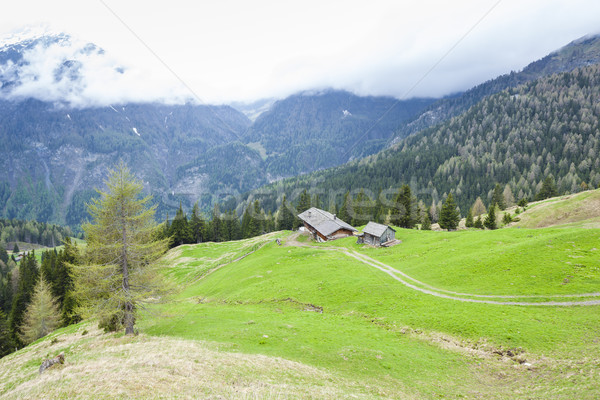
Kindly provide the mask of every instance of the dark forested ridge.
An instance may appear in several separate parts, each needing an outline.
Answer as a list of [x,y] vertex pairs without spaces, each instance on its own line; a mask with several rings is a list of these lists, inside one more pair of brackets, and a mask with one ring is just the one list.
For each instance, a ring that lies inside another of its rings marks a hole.
[[590,35],[574,41],[537,61],[533,62],[518,72],[514,71],[483,83],[461,94],[439,100],[430,105],[418,116],[401,127],[396,136],[395,142],[421,130],[434,126],[462,113],[486,97],[504,90],[515,87],[552,74],[571,71],[577,68],[600,63],[600,35]]
[[495,183],[508,184],[517,200],[524,197],[532,199],[541,188],[545,178],[551,175],[556,183],[559,193],[574,192],[590,187],[599,187],[600,178],[600,66],[596,65],[540,79],[486,98],[463,114],[437,127],[426,130],[405,139],[392,148],[370,157],[339,167],[283,181],[261,190],[260,195],[266,207],[276,207],[276,198],[283,193],[298,193],[298,189],[311,188],[312,192],[322,192],[321,197],[336,191],[364,188],[376,193],[381,190],[407,183],[419,199],[428,204],[441,201],[446,193],[453,193],[464,215],[478,195],[489,202]]

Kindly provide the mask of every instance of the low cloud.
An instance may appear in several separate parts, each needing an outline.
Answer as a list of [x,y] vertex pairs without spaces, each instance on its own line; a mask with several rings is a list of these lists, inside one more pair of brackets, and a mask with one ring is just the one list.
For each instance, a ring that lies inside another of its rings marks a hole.
[[152,79],[153,75],[151,71],[145,71],[139,67],[119,61],[97,46],[67,37],[56,37],[50,41],[38,40],[36,45],[23,51],[21,59],[7,61],[0,66],[0,78],[3,84],[0,95],[4,99],[17,100],[28,98],[33,98],[43,101],[58,103],[75,108],[81,108],[125,103],[152,102],[179,104],[191,101],[192,98],[186,88],[174,79]]
[[77,2],[70,0],[57,0],[32,7],[26,2],[10,2],[0,17],[0,31],[14,25],[48,20],[55,29],[65,30],[102,46],[107,51],[84,51],[87,42],[69,41],[25,50],[25,64],[3,62],[0,53],[0,80],[10,83],[0,90],[0,96],[7,98],[31,97],[81,107],[131,102],[222,103],[284,97],[299,91],[330,88],[347,90],[360,95],[386,95],[398,98],[415,97],[438,97],[461,91],[505,73],[520,69],[577,38],[597,31],[600,2],[589,0],[501,0],[485,0],[401,2],[391,0],[355,1],[329,1],[307,0],[301,4],[264,0],[190,3],[182,0],[172,0],[167,8],[146,2]]

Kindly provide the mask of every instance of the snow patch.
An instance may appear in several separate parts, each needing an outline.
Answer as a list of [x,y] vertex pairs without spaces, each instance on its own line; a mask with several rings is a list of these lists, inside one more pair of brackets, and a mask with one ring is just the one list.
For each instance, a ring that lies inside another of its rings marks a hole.
[[53,37],[59,40],[67,39],[69,35],[51,28],[47,25],[43,25],[29,26],[24,28],[7,34],[0,37],[0,50],[3,50],[9,47],[20,44],[24,42],[30,42],[45,37]]
[[117,113],[120,113],[111,105],[109,105],[110,108]]
[[134,133],[138,135],[139,136],[141,136],[136,127],[133,127],[132,129]]
[[70,121],[71,119],[71,118],[70,114],[66,114],[66,116]]
[[343,117],[353,116],[352,115],[348,110],[343,110]]

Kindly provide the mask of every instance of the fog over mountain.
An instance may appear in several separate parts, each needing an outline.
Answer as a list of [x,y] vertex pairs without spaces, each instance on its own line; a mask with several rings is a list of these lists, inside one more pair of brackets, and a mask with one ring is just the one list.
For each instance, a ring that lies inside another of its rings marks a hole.
[[96,45],[64,33],[58,33],[30,29],[11,36],[0,42],[0,95],[1,99],[18,101],[29,98],[61,104],[74,108],[94,107],[128,103],[153,102],[168,104],[182,104],[194,98],[186,88],[174,79],[168,80],[152,79],[152,84],[148,83],[153,73],[118,59]]
[[[34,1],[5,3],[0,20],[0,36],[21,31],[23,27],[46,23],[54,29],[95,44],[106,51],[104,58],[86,54],[86,78],[75,94],[59,86],[50,89],[45,86],[52,74],[22,88],[24,94],[43,92],[47,98],[62,93],[70,102],[83,104],[96,97],[99,103],[145,99],[167,99],[174,102],[190,97],[207,104],[228,104],[234,101],[252,102],[267,98],[284,98],[299,91],[332,88],[360,95],[387,96],[404,99],[414,97],[438,97],[466,90],[477,84],[512,70],[518,70],[578,37],[599,31],[600,2],[588,0],[533,0],[525,2],[514,0],[401,2],[384,0],[366,2],[338,1],[273,2],[265,0],[192,3],[180,0],[163,3],[132,1],[79,2],[71,0]],[[71,56],[79,50],[53,46],[50,50],[53,57]],[[40,67],[53,65],[32,62],[30,76],[41,75]],[[125,66],[124,73],[115,72],[115,66]],[[184,89],[181,82],[185,82],[194,93]],[[31,53],[32,61],[42,54]]]

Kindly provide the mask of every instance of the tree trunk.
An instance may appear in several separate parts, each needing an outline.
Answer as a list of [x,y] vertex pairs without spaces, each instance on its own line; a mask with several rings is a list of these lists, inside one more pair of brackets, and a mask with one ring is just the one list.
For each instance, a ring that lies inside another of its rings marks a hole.
[[134,325],[135,321],[133,312],[134,308],[132,303],[129,300],[125,305],[124,326],[125,324],[125,334],[129,335],[130,334],[134,334]]
[[134,334],[134,319],[133,312],[134,308],[132,302],[128,299],[130,299],[130,293],[129,276],[127,254],[127,238],[126,233],[125,218],[123,218],[122,241],[122,263],[123,285],[123,289],[127,300],[125,304],[124,319],[125,330],[125,334]]

